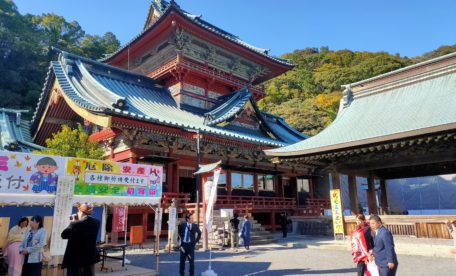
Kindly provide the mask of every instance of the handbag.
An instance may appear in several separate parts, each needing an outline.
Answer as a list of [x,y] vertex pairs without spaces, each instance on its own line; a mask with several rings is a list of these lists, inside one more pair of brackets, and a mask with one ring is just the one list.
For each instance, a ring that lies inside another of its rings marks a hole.
[[376,261],[369,261],[367,265],[367,275],[370,276],[380,276],[378,267],[375,262]]
[[41,262],[47,263],[51,261],[52,257],[50,253],[50,251],[45,251],[41,252]]
[[238,243],[240,245],[244,245],[244,241],[243,237],[240,237]]

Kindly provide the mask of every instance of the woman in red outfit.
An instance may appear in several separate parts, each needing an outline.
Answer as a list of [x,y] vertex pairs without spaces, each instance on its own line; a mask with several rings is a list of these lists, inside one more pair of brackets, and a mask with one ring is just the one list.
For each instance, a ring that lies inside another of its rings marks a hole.
[[366,262],[374,245],[373,239],[369,225],[366,222],[365,216],[362,214],[358,214],[356,217],[356,225],[357,223],[356,229],[352,232],[351,236],[352,250],[352,254],[354,261],[357,265],[358,276],[363,276],[367,272],[366,267]]

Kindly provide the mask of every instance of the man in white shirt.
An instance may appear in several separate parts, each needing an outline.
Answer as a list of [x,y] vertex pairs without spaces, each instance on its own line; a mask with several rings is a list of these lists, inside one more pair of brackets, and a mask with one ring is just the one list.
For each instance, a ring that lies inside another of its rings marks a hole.
[[185,222],[180,223],[178,227],[178,233],[181,245],[180,248],[180,261],[179,272],[180,276],[185,276],[185,262],[188,258],[190,267],[189,270],[190,276],[194,276],[194,251],[196,243],[198,243],[201,237],[201,232],[197,224],[193,223],[193,214],[185,214]]

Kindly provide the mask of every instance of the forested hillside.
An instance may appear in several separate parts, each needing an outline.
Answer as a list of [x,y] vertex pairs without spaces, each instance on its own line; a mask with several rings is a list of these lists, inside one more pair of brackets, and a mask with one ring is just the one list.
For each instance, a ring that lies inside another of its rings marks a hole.
[[333,51],[325,47],[319,48],[309,48],[302,50],[296,50],[292,53],[281,56],[290,60],[296,67],[291,71],[265,83],[265,90],[267,95],[259,104],[263,110],[285,117],[288,123],[305,134],[314,135],[330,124],[335,117],[339,107],[339,100],[342,94],[341,85],[351,83],[395,70],[399,68],[456,51],[456,45],[440,47],[434,51],[412,58],[403,57],[383,52],[355,52],[348,50]]
[[115,35],[109,32],[102,36],[90,35],[85,32],[77,22],[68,22],[62,17],[55,14],[31,15],[21,15],[12,1],[8,0],[0,0],[0,107],[29,110],[28,117],[32,115],[43,86],[50,60],[55,56],[50,50],[51,46],[96,59],[116,50],[120,44]]
[[[263,110],[282,116],[294,127],[305,134],[314,135],[330,124],[337,114],[342,85],[368,78],[415,63],[456,51],[456,46],[443,46],[434,51],[412,58],[403,57],[383,52],[355,52],[348,50],[333,51],[326,47],[319,48],[307,48],[282,55],[297,66],[287,73],[267,82],[264,86],[267,96],[258,103]],[[109,32],[102,36],[86,34],[77,21],[69,22],[62,17],[55,14],[31,15],[21,15],[11,0],[0,0],[0,107],[30,110],[28,117],[32,115],[42,88],[50,61],[55,57],[50,48],[52,46],[91,58],[97,59],[116,50],[120,45],[115,35]]]

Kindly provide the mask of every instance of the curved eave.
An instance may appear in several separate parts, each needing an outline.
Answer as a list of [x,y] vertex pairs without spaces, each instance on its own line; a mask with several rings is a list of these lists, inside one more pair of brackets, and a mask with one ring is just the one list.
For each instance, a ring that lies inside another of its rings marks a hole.
[[270,56],[264,52],[265,49],[256,48],[241,40],[234,37],[236,36],[231,37],[226,31],[221,32],[216,29],[204,24],[198,19],[192,19],[189,14],[183,11],[174,4],[170,4],[163,12],[163,13],[158,20],[146,28],[129,42],[110,55],[104,58],[100,59],[100,61],[105,62],[110,62],[120,54],[126,50],[130,46],[146,35],[160,25],[164,21],[166,17],[174,11],[183,19],[190,23],[195,25],[207,31],[233,43],[247,50],[252,53],[259,55],[278,65],[283,66],[288,70],[292,69],[295,65],[290,63],[283,59]]
[[[275,141],[271,139],[267,141],[263,139],[260,139],[243,135],[239,135],[232,132],[227,131],[211,127],[212,128],[206,129],[208,128],[203,129],[189,124],[179,123],[171,121],[165,120],[161,120],[147,116],[140,115],[126,111],[111,110],[104,112],[107,114],[114,116],[114,115],[127,118],[149,122],[166,126],[174,127],[186,130],[189,129],[194,130],[198,130],[202,133],[210,134],[216,137],[223,138],[228,138],[243,142],[259,144],[266,146],[283,147],[289,144],[279,141]],[[113,122],[115,119],[113,116]]]
[[[298,150],[286,151],[289,146],[277,149],[267,150],[264,151],[266,155],[274,157],[303,157],[328,153],[328,152],[341,151],[351,149],[377,145],[381,143],[382,144],[395,142],[407,139],[410,139],[447,132],[448,131],[456,131],[456,123],[452,123],[450,124],[437,126],[399,133],[377,137],[351,142],[337,144],[313,148],[305,150]],[[313,137],[319,136],[317,135]]]
[[206,118],[211,120],[205,123],[210,126],[216,125],[225,121],[226,121],[240,113],[242,111],[246,104],[252,96],[252,94],[246,87],[242,90],[237,92],[239,95],[234,95],[227,101],[210,111],[204,114]]

